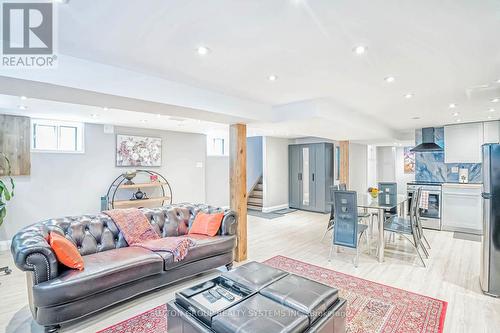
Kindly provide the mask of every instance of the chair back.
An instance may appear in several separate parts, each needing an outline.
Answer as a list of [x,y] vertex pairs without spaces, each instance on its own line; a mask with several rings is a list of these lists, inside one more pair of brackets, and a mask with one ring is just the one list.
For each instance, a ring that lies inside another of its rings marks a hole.
[[422,187],[418,188],[415,194],[413,195],[417,197],[417,200],[413,200],[411,201],[416,201],[415,212],[415,219],[416,227],[421,238],[423,235],[423,228],[422,226],[420,213],[421,211],[420,207],[422,192]]
[[334,215],[335,224],[333,242],[334,245],[338,245],[346,247],[357,248],[358,220],[357,195],[355,191],[334,191],[334,200],[333,200],[335,208]]
[[[379,182],[378,184],[379,194],[378,196],[379,204],[396,205],[397,201],[397,183],[393,182]],[[395,207],[388,211],[392,214],[397,214],[397,208]]]
[[418,227],[419,219],[419,213],[420,199],[422,190],[419,186],[419,188],[413,192],[413,194],[410,209],[410,224],[412,232],[413,237],[416,245],[419,242],[421,235],[420,231]]
[[330,198],[331,196],[331,206],[330,217],[328,226],[333,225],[335,207],[334,204],[334,191],[338,191],[339,189],[339,185],[334,185],[331,187],[330,194],[331,192]]
[[340,183],[339,186],[339,190],[343,191],[347,191],[347,184],[345,183]]

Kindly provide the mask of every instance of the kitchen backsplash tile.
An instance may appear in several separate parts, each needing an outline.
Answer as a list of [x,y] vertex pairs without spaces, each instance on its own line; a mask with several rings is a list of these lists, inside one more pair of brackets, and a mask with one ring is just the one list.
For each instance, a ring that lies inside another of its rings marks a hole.
[[[469,183],[482,183],[482,178],[481,163],[444,163],[444,152],[427,152],[425,153],[416,153],[415,180],[418,181],[443,182],[458,182],[458,172],[453,174],[452,168],[457,167],[457,169],[462,168],[467,168],[469,171]],[[444,127],[440,127],[435,129],[435,139],[437,144],[444,147]],[[416,146],[422,142],[422,130],[415,130],[415,140]]]

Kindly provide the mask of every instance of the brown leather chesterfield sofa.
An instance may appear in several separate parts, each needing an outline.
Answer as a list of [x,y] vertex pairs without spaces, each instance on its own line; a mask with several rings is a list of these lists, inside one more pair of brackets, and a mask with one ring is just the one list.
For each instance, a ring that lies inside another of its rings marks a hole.
[[[27,273],[27,278],[30,308],[35,321],[45,327],[45,332],[56,332],[60,325],[88,315],[149,291],[171,284],[179,280],[225,265],[230,268],[233,261],[233,250],[236,245],[236,235],[237,217],[232,211],[226,211],[217,236],[196,241],[196,246],[191,248],[185,259],[175,263],[171,254],[166,252],[156,253],[142,248],[129,246],[113,221],[106,214],[88,215],[52,219],[34,224],[19,231],[13,238],[11,250],[16,266]],[[142,209],[156,231],[163,237],[182,235],[186,234],[197,213],[201,211],[209,213],[222,212],[223,209],[205,205],[185,204],[177,204],[155,209]],[[58,263],[54,253],[45,239],[50,231],[58,232],[75,243],[84,260],[85,266],[83,271],[68,269]]]

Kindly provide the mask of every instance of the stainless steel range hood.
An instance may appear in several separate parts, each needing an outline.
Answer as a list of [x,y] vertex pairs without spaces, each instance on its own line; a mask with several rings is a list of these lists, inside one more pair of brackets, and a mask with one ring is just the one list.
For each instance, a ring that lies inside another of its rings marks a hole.
[[423,128],[422,131],[422,143],[410,150],[412,152],[442,152],[443,148],[437,144],[435,142],[434,128],[430,127],[432,128]]

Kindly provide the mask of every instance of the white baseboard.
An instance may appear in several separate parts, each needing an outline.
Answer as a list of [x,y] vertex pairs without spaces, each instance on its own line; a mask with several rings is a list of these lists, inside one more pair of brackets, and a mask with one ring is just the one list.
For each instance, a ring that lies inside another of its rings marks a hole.
[[267,213],[272,212],[278,210],[289,208],[289,204],[287,202],[286,204],[276,205],[278,206],[263,207],[262,210],[263,213]]
[[0,241],[0,251],[6,251],[10,250],[11,240],[7,240],[3,241]]

